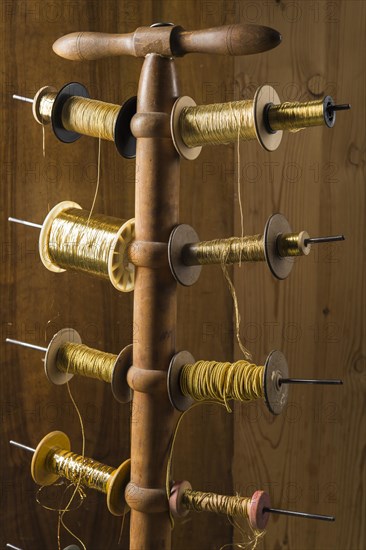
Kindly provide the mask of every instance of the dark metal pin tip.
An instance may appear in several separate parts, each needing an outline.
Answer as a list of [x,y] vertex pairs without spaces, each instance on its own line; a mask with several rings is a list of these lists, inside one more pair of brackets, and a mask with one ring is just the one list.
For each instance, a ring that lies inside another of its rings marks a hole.
[[279,384],[309,384],[330,385],[343,385],[343,381],[339,379],[306,379],[288,378],[284,378],[279,380]]
[[318,244],[330,242],[344,241],[346,236],[342,235],[334,235],[336,236],[317,237],[305,239],[304,243],[306,247],[310,244]]
[[294,511],[271,508],[264,507],[266,508],[263,508],[263,512],[274,513],[291,516],[300,517],[308,519],[313,519],[327,521],[335,521],[335,517],[334,516],[330,516],[318,514],[312,514]]
[[347,110],[351,109],[351,105],[349,104],[340,104],[336,105],[331,105],[327,107],[327,110],[332,112],[336,111]]

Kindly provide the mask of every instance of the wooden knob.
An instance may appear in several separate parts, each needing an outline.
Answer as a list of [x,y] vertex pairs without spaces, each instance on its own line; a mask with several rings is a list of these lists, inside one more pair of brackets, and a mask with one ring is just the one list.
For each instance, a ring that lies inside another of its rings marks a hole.
[[281,36],[279,32],[269,27],[249,24],[236,24],[195,31],[185,31],[181,26],[142,27],[137,29],[134,33],[124,34],[114,34],[87,32],[77,32],[66,35],[58,39],[53,45],[54,52],[61,57],[71,60],[92,60],[105,57],[123,55],[130,55],[138,57],[143,57],[150,53],[155,53],[163,56],[172,57],[182,56],[188,53],[205,53],[231,55],[248,55],[269,50],[277,46],[281,41]]

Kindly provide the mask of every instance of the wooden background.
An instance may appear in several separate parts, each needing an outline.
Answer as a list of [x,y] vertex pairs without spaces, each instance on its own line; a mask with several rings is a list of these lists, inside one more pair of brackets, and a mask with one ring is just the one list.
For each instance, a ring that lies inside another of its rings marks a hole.
[[[243,21],[273,26],[283,33],[283,45],[268,54],[237,59],[194,54],[178,61],[183,93],[202,103],[252,97],[258,84],[271,83],[283,100],[313,99],[326,94],[353,105],[351,113],[340,113],[334,129],[317,128],[285,137],[277,153],[264,153],[256,143],[241,145],[241,186],[246,234],[261,232],[270,213],[282,211],[296,230],[307,229],[312,235],[345,232],[346,243],[319,248],[297,263],[288,281],[276,282],[263,264],[234,269],[242,319],[242,336],[259,364],[273,347],[286,353],[292,376],[343,377],[343,388],[291,387],[287,411],[274,420],[262,404],[236,407],[233,416],[216,407],[197,408],[184,419],[175,452],[174,478],[190,480],[196,489],[247,495],[258,487],[269,491],[275,506],[337,515],[336,524],[272,517],[262,547],[269,550],[360,550],[366,546],[365,529],[364,425],[362,418],[366,382],[364,241],[365,199],[363,172],[365,164],[365,77],[363,61],[366,5],[364,1],[226,1],[88,0],[73,1],[3,0],[0,7],[3,44],[2,66],[1,153],[1,413],[2,425],[1,458],[2,549],[7,541],[25,550],[56,548],[56,514],[42,509],[35,501],[36,488],[29,474],[30,455],[7,445],[10,438],[34,447],[47,432],[58,428],[69,433],[75,451],[80,452],[80,428],[65,387],[51,386],[44,377],[40,353],[3,344],[6,336],[45,345],[56,331],[68,325],[78,330],[86,344],[115,353],[134,339],[139,327],[132,327],[132,295],[119,294],[107,283],[71,273],[53,274],[42,268],[37,251],[38,230],[6,223],[9,215],[41,223],[50,207],[62,200],[75,200],[87,209],[91,204],[96,182],[97,142],[85,137],[73,145],[61,144],[46,130],[46,157],[42,158],[42,131],[32,118],[30,106],[10,99],[13,92],[31,96],[44,84],[59,86],[74,79],[85,84],[94,98],[119,103],[135,94],[142,60],[123,58],[76,64],[58,58],[50,48],[56,38],[75,29],[125,33],[157,21],[170,21],[192,29]],[[192,224],[203,239],[239,235],[235,146],[208,147],[194,163],[182,162],[181,221]],[[219,268],[207,267],[195,287],[179,290],[178,349],[188,349],[198,358],[228,360],[239,356],[233,337],[231,301]],[[129,455],[130,408],[114,403],[108,386],[95,381],[73,380],[70,386],[84,417],[88,455],[115,467]],[[101,185],[95,211],[125,218],[134,217],[134,162],[119,158],[112,143],[102,143]],[[104,496],[90,491],[83,507],[66,518],[90,550],[128,548],[128,519],[119,545],[120,520],[107,513]],[[173,531],[173,549],[219,549],[224,543],[242,539],[225,518],[191,514]],[[53,488],[42,498],[55,504],[58,494]],[[61,542],[73,542],[66,534]],[[138,411],[130,421],[138,422]]]

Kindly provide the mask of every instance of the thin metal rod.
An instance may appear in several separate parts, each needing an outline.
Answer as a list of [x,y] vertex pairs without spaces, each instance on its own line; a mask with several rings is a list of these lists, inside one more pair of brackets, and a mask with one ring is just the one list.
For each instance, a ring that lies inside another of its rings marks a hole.
[[291,378],[287,378],[285,379],[280,379],[279,382],[281,384],[310,384],[331,385],[342,385],[343,381],[339,379],[301,379]]
[[13,99],[16,99],[24,102],[33,103],[34,101],[33,99],[22,96],[21,96],[14,94],[12,95]]
[[42,225],[27,221],[11,217],[8,217],[8,221],[11,222],[20,224],[36,228],[41,229],[42,229]]
[[312,514],[294,511],[289,510],[285,510],[273,508],[269,508],[265,507],[264,509],[263,507],[263,512],[275,513],[284,515],[300,517],[309,519],[313,519],[327,521],[335,521],[335,517],[334,516],[330,516],[318,514]]
[[22,346],[40,351],[45,352],[47,352],[47,348],[33,344],[9,338],[6,338],[5,342]]
[[7,543],[6,546],[6,548],[10,548],[16,550],[23,550],[21,549],[20,548],[13,545],[9,543]]
[[35,449],[25,445],[12,440],[10,440],[9,443],[13,445],[28,451],[34,453],[35,451]]
[[330,111],[338,111],[347,110],[351,109],[351,105],[349,104],[341,104],[337,105],[331,105],[327,107],[327,110]]
[[330,242],[340,241],[344,241],[346,236],[342,235],[337,235],[333,236],[319,237],[305,239],[304,243],[306,247],[309,244],[316,244]]

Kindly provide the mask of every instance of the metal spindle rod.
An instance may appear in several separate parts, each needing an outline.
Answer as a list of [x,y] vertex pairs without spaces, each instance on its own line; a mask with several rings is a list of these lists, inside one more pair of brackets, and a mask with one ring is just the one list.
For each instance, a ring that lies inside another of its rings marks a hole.
[[7,543],[6,546],[6,548],[10,548],[16,550],[23,550],[21,549],[20,548],[13,545],[9,543]]
[[332,112],[335,111],[339,111],[352,109],[350,104],[340,104],[338,105],[329,105],[327,108],[327,110]]
[[9,338],[6,338],[6,342],[26,347],[32,349],[44,352],[47,352],[47,348],[33,344]]
[[9,443],[20,448],[28,451],[34,453],[35,451],[35,449],[20,443],[12,440],[10,440]]
[[20,224],[35,228],[42,229],[42,225],[31,222],[25,220],[21,220],[16,218],[10,217],[8,217],[8,221],[11,222]]
[[279,384],[309,384],[330,385],[342,385],[343,381],[339,379],[303,379],[289,378],[279,379]]
[[315,244],[331,242],[340,241],[346,240],[344,235],[337,235],[335,236],[317,237],[305,239],[304,243],[306,247],[309,244]]
[[16,99],[24,102],[33,103],[34,101],[33,99],[18,95],[14,94],[12,96],[13,99]]
[[308,519],[313,519],[327,521],[335,521],[335,517],[333,516],[324,515],[318,514],[312,514],[294,511],[289,510],[285,510],[273,508],[269,508],[265,507],[264,509],[263,507],[263,512],[274,513],[291,516],[300,517]]

